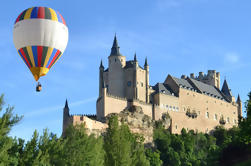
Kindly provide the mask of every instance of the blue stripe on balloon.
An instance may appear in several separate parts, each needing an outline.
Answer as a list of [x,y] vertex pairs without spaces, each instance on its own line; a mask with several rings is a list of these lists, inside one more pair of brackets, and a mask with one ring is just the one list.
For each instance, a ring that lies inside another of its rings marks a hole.
[[58,11],[56,11],[57,16],[58,20],[58,22],[63,23],[62,19]]
[[32,46],[32,50],[35,63],[35,67],[38,67],[38,61],[37,50],[37,46]]
[[37,18],[38,12],[38,7],[34,7],[31,13],[31,18]]
[[29,67],[22,54],[20,50],[18,50],[19,53],[21,57],[27,66],[29,69]]
[[57,51],[58,50],[54,48],[51,55],[50,54],[50,58],[46,66],[48,69],[48,67],[51,62]]

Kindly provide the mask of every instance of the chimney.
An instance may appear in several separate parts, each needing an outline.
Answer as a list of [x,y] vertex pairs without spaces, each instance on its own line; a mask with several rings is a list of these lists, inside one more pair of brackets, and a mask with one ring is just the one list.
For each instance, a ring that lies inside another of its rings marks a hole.
[[199,72],[199,78],[203,78],[204,77],[204,73],[203,72]]
[[194,73],[192,73],[189,75],[191,76],[189,77],[194,79],[195,77]]
[[186,79],[186,75],[182,75],[181,78],[182,79]]

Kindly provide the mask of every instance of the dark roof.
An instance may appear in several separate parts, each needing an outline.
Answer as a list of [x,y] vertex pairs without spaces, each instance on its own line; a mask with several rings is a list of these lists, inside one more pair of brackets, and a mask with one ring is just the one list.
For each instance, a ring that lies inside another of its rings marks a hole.
[[65,107],[63,108],[68,108],[69,110],[68,103],[67,99],[66,98]]
[[202,93],[216,98],[223,99],[224,99],[224,97],[219,90],[215,87],[204,83],[200,81],[194,80],[196,79],[189,78],[189,79],[192,83],[193,85],[194,83],[194,87],[195,85],[197,89]]
[[148,66],[147,57],[145,58],[145,62],[144,66]]
[[235,102],[240,103],[241,102],[239,94],[238,93],[237,101]]
[[171,76],[172,78],[179,87],[190,90],[194,91],[198,91],[196,92],[201,93],[215,98],[225,100],[223,101],[228,101],[228,99],[222,94],[220,90],[219,90],[215,87],[204,83],[200,81],[194,80],[196,79],[188,78],[185,79],[181,78],[181,79]]
[[120,50],[120,48],[117,41],[116,34],[115,35],[113,43],[113,47],[112,45],[110,56],[122,56],[120,53],[119,48]]
[[171,76],[172,78],[176,83],[179,87],[185,88],[188,89],[186,88],[190,89],[194,89],[194,88],[187,80],[183,79],[181,79]]
[[225,94],[224,95],[228,96],[232,96],[231,90],[228,88],[228,85],[226,80],[224,80],[224,81],[221,92]]
[[168,95],[174,95],[175,94],[169,86],[169,85],[161,83],[157,83],[156,85],[152,87],[155,91],[155,93],[162,93]]
[[[136,62],[133,60],[129,60],[131,61],[126,61],[126,66],[124,67],[125,69],[132,68],[133,68]],[[139,65],[140,68],[144,70],[144,68]]]

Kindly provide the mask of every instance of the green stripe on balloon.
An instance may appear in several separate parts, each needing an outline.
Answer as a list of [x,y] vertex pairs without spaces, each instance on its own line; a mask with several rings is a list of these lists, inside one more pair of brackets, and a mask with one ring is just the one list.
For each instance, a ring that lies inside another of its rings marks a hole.
[[44,8],[45,12],[45,19],[51,19],[51,13],[49,9],[49,8],[46,7]]
[[30,56],[27,50],[27,47],[24,47],[23,50],[28,61],[31,66],[32,68],[33,66],[31,62]]
[[20,16],[19,21],[23,20],[26,13],[28,9],[26,9]]
[[47,46],[43,46],[42,56],[41,67],[43,67],[45,62],[46,56],[48,51],[48,47]]

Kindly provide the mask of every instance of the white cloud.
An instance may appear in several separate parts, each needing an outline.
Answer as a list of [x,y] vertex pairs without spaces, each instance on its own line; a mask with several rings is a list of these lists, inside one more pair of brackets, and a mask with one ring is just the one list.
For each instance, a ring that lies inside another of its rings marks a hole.
[[[26,113],[24,116],[24,118],[29,118],[43,115],[44,114],[51,113],[49,112],[61,110],[63,107],[62,105],[58,105],[56,106],[52,106],[39,109],[35,110],[34,110],[31,112]],[[96,100],[96,97],[92,97],[90,98],[81,100],[69,103],[69,107],[72,107],[70,108],[77,106],[91,102],[92,102]]]
[[229,63],[234,64],[239,62],[239,54],[238,54],[234,52],[229,52],[231,53],[227,53],[224,58],[225,58],[225,62]]

